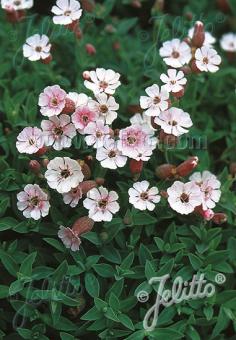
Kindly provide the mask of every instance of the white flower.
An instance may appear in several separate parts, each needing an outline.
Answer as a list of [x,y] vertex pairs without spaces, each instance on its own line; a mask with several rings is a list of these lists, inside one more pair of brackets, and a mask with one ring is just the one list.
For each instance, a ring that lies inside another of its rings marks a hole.
[[169,41],[164,42],[162,47],[160,49],[160,56],[164,58],[164,62],[168,65],[173,67],[176,68],[182,67],[184,65],[189,63],[192,57],[191,50],[189,46],[186,42],[182,42],[178,39],[174,39]]
[[50,55],[51,44],[49,42],[49,38],[45,35],[40,36],[39,34],[36,34],[26,39],[26,43],[23,46],[23,55],[31,61],[37,61],[41,59],[46,59],[51,56]]
[[155,130],[152,125],[151,122],[151,117],[144,114],[136,113],[130,119],[131,126],[132,125],[140,125],[145,127],[145,128],[150,130],[150,135],[153,135]]
[[111,221],[114,214],[118,212],[120,208],[119,204],[117,203],[118,197],[117,193],[114,191],[107,192],[109,191],[105,188],[101,186],[101,187],[92,189],[87,193],[87,197],[84,201],[83,204],[85,208],[89,210],[89,217],[95,221],[99,222],[102,221]]
[[73,208],[77,206],[79,201],[82,197],[82,190],[80,186],[81,185],[79,185],[68,192],[63,194],[63,199],[64,203],[69,205]]
[[20,211],[23,211],[23,215],[27,218],[32,218],[36,220],[37,220],[48,215],[50,206],[48,198],[48,195],[36,184],[29,184],[24,187],[24,191],[21,192],[17,194],[17,206]]
[[165,74],[161,74],[160,78],[165,85],[163,85],[163,89],[164,89],[169,92],[176,93],[182,90],[184,86],[185,84],[186,86],[187,80],[183,72],[184,71],[178,71],[175,69],[168,69],[167,71],[167,75]]
[[34,3],[33,0],[1,0],[1,7],[6,10],[10,11],[14,10],[15,11],[19,11],[32,8]]
[[73,0],[57,0],[56,2],[56,6],[53,6],[51,12],[56,15],[54,17],[53,15],[53,20],[54,24],[67,25],[71,24],[72,22],[77,20],[81,17],[82,13],[82,10],[79,1]]
[[88,104],[88,102],[91,98],[86,95],[87,94],[74,92],[69,92],[67,96],[67,98],[71,99],[74,102],[76,110],[79,107],[87,106]]
[[219,202],[221,196],[221,192],[220,188],[221,184],[217,179],[215,175],[214,175],[208,171],[203,171],[202,175],[200,172],[195,172],[192,176],[191,174],[190,180],[195,182],[200,188],[202,193],[202,204],[203,210],[211,209],[215,207],[217,202]]
[[186,215],[192,213],[197,206],[201,205],[202,201],[202,196],[201,191],[198,185],[197,185],[192,181],[187,183],[183,183],[179,181],[175,181],[171,187],[167,189],[168,197],[168,201],[172,209],[176,211],[181,214],[185,214]]
[[[205,39],[203,45],[204,46],[209,46],[213,45],[216,41],[215,37],[209,32],[205,31]],[[189,38],[193,39],[194,28],[193,26],[190,30],[189,28],[188,34]]]
[[48,163],[47,167],[47,171],[45,173],[45,177],[49,186],[53,189],[56,189],[60,193],[64,193],[69,192],[72,188],[76,188],[83,180],[84,176],[81,170],[81,167],[76,160],[74,160],[68,157],[56,157]]
[[217,51],[212,48],[208,46],[204,46],[202,47],[197,49],[195,53],[196,64],[197,68],[201,71],[209,72],[213,72],[213,73],[219,70],[219,68],[218,66],[221,62],[221,58],[217,53]]
[[104,138],[109,135],[110,131],[110,129],[108,125],[104,125],[103,121],[99,120],[95,122],[90,122],[84,129],[84,134],[86,134],[85,140],[88,146],[92,146],[95,148],[99,148],[103,146],[104,144]]
[[220,45],[222,49],[228,52],[236,52],[236,34],[232,33],[227,33],[223,35],[220,41]]
[[148,181],[144,180],[145,181],[134,183],[133,188],[130,188],[128,192],[129,194],[129,201],[136,209],[143,210],[147,210],[145,209],[152,211],[155,209],[155,203],[157,203],[160,201],[160,197],[158,194],[158,188],[154,187],[149,188],[150,183]]
[[145,89],[145,92],[149,95],[147,96],[141,96],[140,99],[140,105],[142,109],[145,109],[144,113],[149,116],[158,116],[162,110],[163,111],[164,111],[168,109],[168,105],[169,105],[168,101],[169,97],[169,94],[162,86],[160,90],[158,84],[155,84]]
[[33,154],[37,152],[44,146],[44,142],[42,130],[41,130],[36,127],[25,127],[17,137],[17,141],[16,144],[17,150],[21,153]]
[[117,117],[117,112],[116,112],[119,108],[119,104],[115,101],[114,97],[110,96],[109,96],[105,93],[101,93],[96,95],[96,100],[98,101],[92,100],[89,103],[89,108],[97,114],[99,115],[99,119],[102,119],[106,124],[110,125]]
[[88,76],[90,77],[90,80],[85,80],[84,83],[85,87],[93,91],[95,95],[99,93],[104,92],[108,94],[112,95],[116,92],[115,91],[120,85],[121,84],[119,80],[120,76],[120,74],[115,72],[114,71],[110,69],[106,70],[103,68],[98,68],[94,71],[92,71],[88,72]]
[[155,123],[159,125],[163,129],[165,133],[174,135],[175,136],[179,136],[183,134],[188,132],[188,128],[190,128],[193,124],[189,114],[181,109],[173,107],[168,110],[164,112],[161,113],[160,116],[155,118]]
[[58,117],[56,116],[50,117],[50,119],[48,120],[43,120],[41,123],[41,127],[43,131],[44,141],[46,146],[50,146],[52,145],[55,150],[61,150],[64,148],[68,148],[71,146],[72,142],[72,138],[76,136],[76,131],[75,127],[71,122],[70,116],[65,114],[63,114]]
[[103,147],[98,148],[97,151],[96,155],[96,159],[101,162],[101,166],[105,168],[114,169],[125,166],[125,165],[127,161],[127,157],[122,155],[121,151],[118,150],[117,146],[117,142],[110,138],[105,138]]

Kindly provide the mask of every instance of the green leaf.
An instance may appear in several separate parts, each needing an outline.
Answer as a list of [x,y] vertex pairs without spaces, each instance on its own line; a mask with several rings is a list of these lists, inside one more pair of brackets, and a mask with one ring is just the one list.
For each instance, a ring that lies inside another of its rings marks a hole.
[[129,329],[133,330],[135,329],[132,321],[126,314],[121,314],[117,316],[119,317],[118,318],[123,325]]
[[13,257],[8,254],[2,250],[0,250],[0,258],[2,262],[2,263],[9,273],[14,277],[18,276],[17,275],[18,270],[18,266],[16,262],[13,258]]
[[85,288],[89,295],[93,297],[99,297],[99,293],[100,289],[99,283],[96,277],[93,273],[86,273],[85,276]]
[[37,252],[34,252],[26,257],[22,263],[20,267],[19,274],[25,277],[31,277],[32,273],[32,267],[37,255]]
[[0,220],[0,231],[4,231],[12,228],[17,225],[18,221],[11,217],[5,217]]
[[97,264],[93,265],[93,268],[97,273],[99,275],[102,277],[106,278],[113,277],[115,273],[115,272],[112,266],[105,263],[101,263],[103,264]]

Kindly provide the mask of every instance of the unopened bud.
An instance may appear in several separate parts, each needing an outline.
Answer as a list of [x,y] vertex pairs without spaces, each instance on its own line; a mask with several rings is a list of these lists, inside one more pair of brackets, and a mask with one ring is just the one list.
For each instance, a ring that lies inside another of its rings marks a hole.
[[184,66],[181,68],[179,69],[184,72],[185,75],[191,74],[192,72],[190,67],[188,66]]
[[185,90],[183,86],[182,90],[181,90],[177,92],[173,92],[171,93],[174,97],[178,99],[184,96]]
[[40,171],[41,167],[40,163],[36,160],[31,160],[29,163],[29,167],[32,172],[36,174],[38,174]]
[[191,12],[187,12],[186,11],[185,16],[187,19],[187,20],[191,21],[193,18],[193,14]]
[[179,176],[182,177],[188,176],[192,171],[198,164],[198,157],[191,157],[185,161],[178,166],[177,165],[176,171]]
[[47,152],[48,148],[45,146],[44,146],[38,150],[35,154],[35,155],[39,156],[39,157],[43,155]]
[[229,13],[230,11],[230,7],[228,1],[229,0],[217,0],[217,4],[219,9],[223,12],[225,13]]
[[92,12],[94,10],[95,6],[95,2],[92,0],[80,0],[82,8],[86,11],[88,12]]
[[44,168],[45,166],[45,169],[50,161],[49,160],[49,159],[46,158],[42,160],[42,164]]
[[67,97],[65,100],[65,105],[62,111],[63,114],[69,114],[74,112],[76,108],[75,106],[75,102],[69,98]]
[[236,162],[234,162],[230,164],[230,172],[233,177],[235,177],[236,173]]
[[215,213],[212,219],[212,220],[214,223],[219,225],[225,223],[227,220],[227,215],[223,213]]
[[87,45],[85,46],[87,54],[92,55],[96,54],[96,49],[93,45],[88,43],[89,44],[85,44]]
[[205,39],[205,32],[204,25],[201,21],[197,21],[194,26],[194,31],[192,39],[192,44],[193,46],[198,48],[202,47]]
[[79,236],[84,233],[91,231],[94,225],[94,221],[87,216],[85,216],[76,220],[72,227],[73,232],[77,235],[75,236]]
[[74,20],[71,24],[66,25],[66,29],[67,28],[71,31],[76,33],[77,29],[78,31],[79,26],[79,22],[78,20]]
[[119,50],[121,45],[120,46],[120,42],[116,41],[118,42],[114,42],[112,46],[114,50]]
[[96,181],[92,180],[87,180],[89,181],[82,181],[84,182],[80,183],[80,187],[82,191],[82,192],[84,195],[88,193],[87,192],[96,187],[97,187],[97,185]]
[[155,171],[157,177],[161,179],[168,179],[173,178],[176,174],[176,169],[175,165],[169,164],[163,164],[159,166],[158,166]]
[[6,12],[7,21],[8,21],[12,23],[16,23],[22,21],[25,17],[25,11],[23,10],[8,10],[4,11]]
[[191,66],[190,64],[191,70],[192,72],[197,74],[200,73],[201,73],[201,72],[200,68],[199,70],[196,64],[196,60],[194,58],[191,62]]
[[77,28],[75,32],[75,35],[78,40],[82,39],[83,35],[82,30],[79,28]]
[[157,117],[151,116],[151,127],[152,125],[153,129],[155,129],[155,130],[159,128],[158,124],[155,123],[155,118]]
[[51,53],[47,58],[43,59],[41,59],[41,63],[46,64],[44,65],[51,63],[52,59],[53,59]]
[[[119,137],[120,129],[115,129],[113,132],[113,136],[115,137]],[[112,138],[112,133],[111,136]]]
[[139,174],[142,172],[143,166],[143,161],[141,160],[138,161],[134,159],[131,159],[129,165],[130,171],[132,175]]
[[90,178],[91,176],[91,172],[90,168],[87,163],[83,160],[77,160],[80,166],[81,166],[81,170],[84,176],[85,181],[86,180]]
[[90,75],[89,71],[84,71],[82,75],[84,80],[90,80]]
[[131,7],[137,8],[141,8],[142,6],[141,2],[138,0],[133,0],[131,4],[133,6]]
[[202,217],[203,217],[204,220],[209,221],[213,218],[214,214],[214,213],[211,209],[203,210],[202,206],[199,206],[195,208],[194,211],[194,212]]
[[160,192],[161,197],[165,198],[166,200],[168,197],[168,193],[166,191],[162,190]]
[[130,104],[127,109],[128,109],[128,113],[134,114],[138,112],[142,112],[142,110],[139,104]]
[[105,182],[105,179],[100,177],[96,178],[95,179],[95,180],[98,186],[103,186]]

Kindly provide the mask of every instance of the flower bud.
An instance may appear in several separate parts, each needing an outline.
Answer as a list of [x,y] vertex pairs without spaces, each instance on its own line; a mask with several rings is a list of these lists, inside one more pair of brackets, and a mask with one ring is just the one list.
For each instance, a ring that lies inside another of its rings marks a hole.
[[233,177],[235,177],[236,175],[236,162],[234,162],[230,164],[230,172]]
[[96,181],[92,180],[87,180],[89,181],[85,181],[81,183],[80,182],[80,187],[82,191],[82,192],[84,195],[87,194],[88,191],[96,187],[97,187],[97,185]]
[[[119,137],[120,129],[115,129],[113,132],[113,136],[115,137]],[[110,134],[112,138],[112,134],[110,132]]]
[[198,48],[202,47],[205,39],[205,32],[204,25],[201,21],[197,21],[194,26],[194,31],[192,39],[192,44],[193,46]]
[[47,168],[48,162],[49,164],[49,160],[50,159],[46,158],[42,160],[42,163],[43,167]]
[[157,177],[161,179],[166,179],[173,178],[176,174],[176,169],[175,165],[169,164],[163,164],[159,166],[158,166],[155,171]]
[[203,210],[202,206],[199,206],[195,208],[194,211],[194,212],[202,217],[203,217],[204,220],[209,221],[213,218],[214,214],[214,213],[211,209]]
[[75,35],[78,40],[82,39],[83,35],[82,30],[79,28],[78,27],[75,31]]
[[153,129],[155,129],[155,130],[159,128],[159,126],[155,123],[155,119],[156,117],[151,116],[151,127],[152,125]]
[[225,223],[227,220],[227,215],[223,213],[215,213],[212,219],[212,220],[214,223],[219,225]]
[[6,10],[5,13],[6,13],[7,21],[11,22],[12,23],[16,23],[22,21],[25,17],[25,11],[23,10]]
[[185,75],[191,74],[192,72],[190,67],[186,65],[187,66],[183,66],[182,68],[179,69],[184,72]]
[[36,160],[31,160],[29,163],[29,168],[33,173],[38,174],[40,171],[41,167],[40,163]]
[[168,197],[168,193],[166,191],[162,190],[160,192],[161,197],[165,198],[166,200]]
[[93,11],[95,7],[95,2],[92,0],[80,0],[82,8],[86,11],[89,12],[93,12]]
[[71,229],[72,229],[76,236],[79,236],[84,233],[88,232],[92,229],[94,225],[94,221],[87,216],[85,216],[76,220]]
[[131,159],[129,165],[130,171],[132,175],[140,174],[142,172],[143,166],[143,162],[142,160],[138,161],[134,159]]
[[51,53],[47,58],[39,60],[42,61],[40,62],[46,65],[50,63],[52,60],[53,59]]
[[217,0],[217,4],[219,9],[223,12],[225,13],[229,13],[230,11],[230,7],[228,1],[229,0]]
[[92,55],[96,54],[96,49],[93,45],[88,43],[87,45],[86,43],[85,49],[86,47],[86,51],[88,55]]
[[75,20],[70,24],[64,26],[71,31],[76,33],[76,32],[79,28],[79,21],[77,20]]
[[138,0],[133,0],[131,3],[132,7],[137,8],[141,8],[142,6],[141,2]]
[[128,107],[128,113],[134,114],[138,112],[142,112],[142,110],[139,104],[130,104]]
[[192,21],[193,17],[193,14],[190,12],[186,12],[185,15],[186,19],[190,21]]
[[177,165],[176,171],[179,176],[184,177],[189,175],[192,171],[198,164],[198,157],[191,157],[185,161],[178,166]]
[[104,185],[105,181],[105,179],[103,178],[97,177],[99,178],[95,178],[95,180],[98,186],[100,186]]
[[84,176],[85,181],[86,180],[90,178],[91,176],[91,171],[89,166],[87,166],[89,165],[84,162],[86,161],[81,160],[77,160],[80,166],[81,166],[81,170]]
[[75,105],[74,101],[67,97],[65,100],[65,105],[62,111],[63,114],[69,114],[74,112],[76,108],[75,109]]
[[178,143],[178,137],[175,136],[171,134],[167,134],[162,130],[161,130],[159,135],[159,139],[161,143],[166,144],[164,145],[175,147]]
[[44,146],[38,150],[35,154],[35,155],[39,156],[39,157],[43,155],[47,152],[48,148],[45,146]]
[[197,73],[195,74],[201,73],[201,70],[199,70],[196,64],[196,60],[194,58],[191,62],[190,66],[193,73]]
[[121,45],[120,46],[120,42],[116,41],[117,42],[114,42],[112,46],[115,51],[119,50]]
[[174,97],[178,99],[184,96],[185,90],[183,86],[182,90],[181,90],[178,92],[171,92],[171,93]]
[[84,80],[90,80],[90,75],[89,71],[84,71],[82,75]]

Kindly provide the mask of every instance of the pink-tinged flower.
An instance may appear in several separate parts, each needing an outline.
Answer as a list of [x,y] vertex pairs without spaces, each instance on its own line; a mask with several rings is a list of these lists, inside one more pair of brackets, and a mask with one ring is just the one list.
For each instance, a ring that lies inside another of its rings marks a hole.
[[91,100],[89,104],[89,106],[92,110],[92,111],[96,112],[99,117],[99,119],[102,119],[106,124],[110,125],[117,117],[117,112],[116,112],[119,108],[119,104],[115,101],[114,97],[110,96],[109,96],[105,93],[101,93],[96,95],[96,102],[95,100]]
[[11,11],[21,11],[27,9],[29,9],[33,7],[33,0],[1,0],[1,6],[4,10]]
[[36,34],[26,39],[26,43],[23,46],[23,55],[31,61],[45,60],[50,57],[51,44],[49,43],[49,39],[46,35],[42,35]]
[[72,142],[72,138],[76,136],[76,131],[75,126],[71,123],[71,119],[69,115],[63,114],[59,116],[60,117],[54,116],[49,118],[49,120],[43,120],[41,123],[41,127],[43,131],[45,145],[48,146],[53,146],[54,149],[59,151],[63,149],[64,148],[68,148],[71,146]]
[[23,211],[23,215],[27,218],[32,218],[36,220],[37,220],[48,215],[50,206],[48,196],[37,184],[29,184],[24,187],[24,191],[21,192],[17,194],[17,206],[20,211]]
[[87,94],[74,92],[69,92],[67,96],[67,98],[68,98],[73,101],[75,105],[75,109],[79,108],[77,107],[85,106],[89,103],[88,102],[91,98],[86,95]]
[[49,186],[53,189],[55,189],[60,193],[65,193],[69,192],[72,188],[76,188],[83,180],[84,176],[81,170],[81,167],[77,161],[72,159],[68,157],[56,157],[48,163],[47,167],[47,171],[45,173],[45,177]]
[[117,169],[119,167],[124,167],[127,161],[127,157],[122,155],[121,151],[117,149],[117,142],[110,138],[106,138],[104,141],[104,145],[101,147],[97,149],[96,158],[97,160],[101,162],[101,166],[105,168],[113,169]]
[[198,185],[197,185],[192,181],[187,183],[183,183],[179,181],[175,181],[171,187],[167,189],[168,197],[168,201],[172,209],[176,211],[181,214],[185,214],[186,215],[192,213],[197,206],[201,205],[202,201],[202,196],[201,191]]
[[49,86],[44,89],[43,93],[40,94],[39,99],[38,105],[41,107],[40,111],[42,115],[50,117],[55,115],[59,115],[62,111],[65,106],[66,100],[66,92],[62,89],[61,89],[59,85],[55,85],[53,86]]
[[217,53],[217,51],[212,48],[208,46],[203,46],[202,48],[198,48],[195,53],[196,65],[197,67],[200,71],[211,72],[213,73],[219,70],[218,64],[219,66],[221,62],[221,58]]
[[82,197],[82,190],[80,186],[81,185],[79,185],[68,192],[63,194],[63,199],[64,203],[69,205],[73,208],[77,206],[79,202],[79,201]]
[[53,19],[54,24],[64,25],[68,25],[77,20],[81,17],[82,13],[82,10],[79,1],[73,0],[57,0],[55,6],[53,6],[51,10],[53,14],[54,14]]
[[106,70],[103,68],[98,68],[94,71],[89,71],[89,76],[90,80],[85,80],[84,83],[85,87],[91,90],[92,90],[95,95],[99,93],[104,92],[110,95],[114,95],[115,91],[120,85],[121,84],[119,80],[120,76],[120,74],[115,72],[114,71],[110,69]]
[[99,148],[103,146],[104,144],[104,138],[110,135],[110,129],[108,125],[104,125],[104,122],[100,120],[99,120],[95,122],[91,122],[85,127],[84,132],[84,134],[86,134],[85,140],[88,146],[92,146],[95,148]]
[[177,93],[181,91],[184,87],[185,84],[186,86],[187,80],[183,72],[184,71],[178,71],[175,69],[168,69],[167,71],[167,75],[165,74],[161,74],[160,78],[165,85],[163,85],[163,89],[164,89],[168,92]]
[[236,34],[234,33],[227,33],[223,35],[220,41],[220,45],[222,49],[228,52],[236,52]]
[[164,58],[164,62],[168,65],[172,67],[177,68],[184,66],[184,65],[189,63],[192,57],[191,50],[190,46],[185,42],[182,42],[178,39],[172,39],[174,40],[164,42],[162,47],[160,49],[160,56]]
[[190,128],[193,124],[189,114],[181,109],[173,107],[168,110],[164,112],[161,112],[160,116],[155,118],[155,123],[159,125],[163,129],[165,133],[170,134],[175,136],[179,136],[183,134],[188,132],[188,128]]
[[37,153],[44,145],[43,133],[42,132],[39,128],[35,127],[25,127],[17,137],[16,147],[20,153],[24,153],[31,154]]
[[155,130],[152,126],[151,121],[151,117],[144,114],[136,113],[130,119],[131,126],[132,125],[141,125],[145,127],[145,128],[150,130],[150,135],[153,135]]
[[92,189],[87,193],[87,197],[84,201],[83,204],[85,208],[89,210],[89,217],[93,220],[97,222],[104,221],[111,221],[114,214],[118,212],[120,208],[119,204],[117,203],[118,197],[117,193],[114,191],[110,191],[110,192],[105,188],[101,186],[101,187]]
[[134,183],[133,188],[130,188],[128,192],[129,194],[129,201],[136,209],[143,210],[148,210],[153,211],[155,208],[155,204],[159,202],[161,197],[158,195],[158,191],[159,192],[157,187],[153,187],[149,188],[150,183],[149,182],[145,180],[146,181],[138,182]]
[[75,251],[79,250],[80,244],[81,244],[81,240],[79,236],[85,233],[90,231],[93,227],[94,225],[94,221],[88,217],[87,216],[79,218],[73,225],[72,228],[65,228],[64,226],[60,226],[59,233],[58,231],[58,236],[61,240],[65,246],[65,247],[71,249],[69,250]]
[[146,88],[145,92],[146,92],[148,96],[141,96],[140,99],[140,105],[142,109],[146,109],[144,111],[147,116],[158,116],[162,110],[163,111],[164,111],[168,109],[169,103],[168,98],[169,100],[169,94],[162,86],[160,90],[158,84],[155,84],[151,86],[147,88]]
[[[88,96],[84,94],[81,94],[77,96],[77,100],[75,101],[76,109],[74,113],[72,114],[71,118],[73,123],[78,130],[80,134],[84,134],[84,130],[87,125],[91,122],[94,122],[98,117],[97,113],[91,108],[89,104],[91,100]],[[74,97],[75,99],[75,94]]]
[[119,133],[119,138],[120,138],[117,143],[117,147],[122,153],[124,155],[137,160],[143,159],[139,157],[140,154],[147,153],[152,153],[152,150],[154,150],[156,146],[157,141],[155,137],[152,137],[152,135],[150,135],[150,130],[143,126],[137,125],[131,125],[131,126],[124,129],[121,129]]
[[200,188],[202,195],[202,204],[203,210],[211,209],[215,207],[217,202],[219,202],[221,195],[221,189],[220,191],[221,184],[219,180],[217,180],[216,176],[211,173],[208,171],[203,171],[203,173],[197,172],[190,176],[190,180],[195,182]]
[[[206,32],[205,30],[205,37],[204,41],[203,46],[212,46],[216,41],[215,37],[213,37],[213,36],[210,32]],[[194,28],[193,26],[190,30],[189,28],[188,34],[189,38],[193,39]]]

